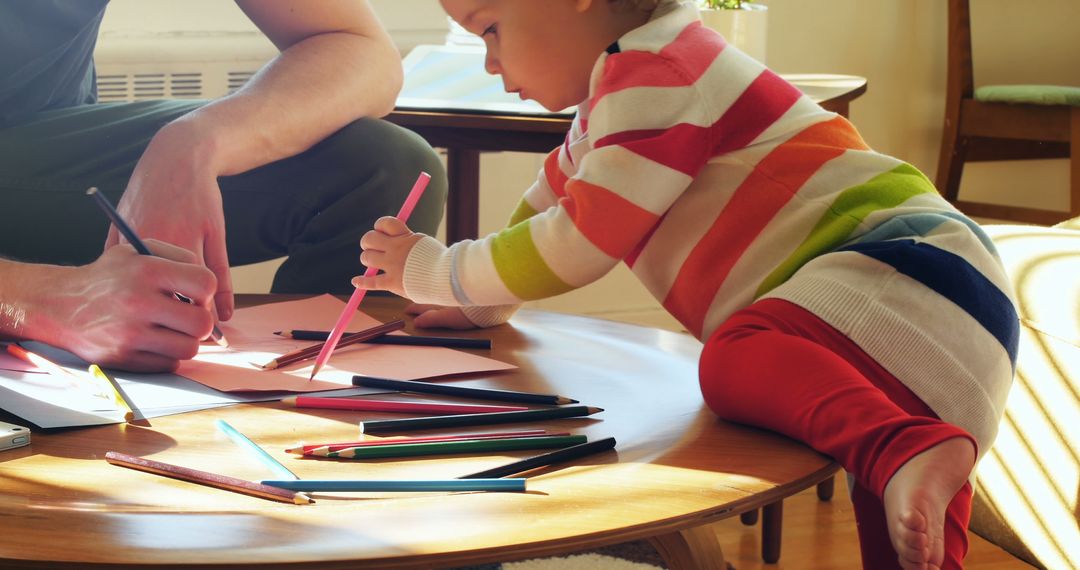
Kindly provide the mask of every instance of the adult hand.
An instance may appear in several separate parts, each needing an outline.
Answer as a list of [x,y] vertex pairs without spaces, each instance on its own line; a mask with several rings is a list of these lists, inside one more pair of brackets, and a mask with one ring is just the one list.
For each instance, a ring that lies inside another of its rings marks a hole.
[[[234,305],[225,236],[225,226],[220,189],[216,179],[220,170],[214,162],[211,136],[199,132],[199,121],[183,118],[163,127],[152,140],[137,164],[124,194],[118,206],[118,211],[140,237],[156,239],[167,242],[194,253],[194,262],[209,268],[216,277],[217,288],[210,306],[216,306],[219,319],[228,320],[232,314]],[[113,226],[106,240],[106,250],[119,243],[121,236]]]
[[[152,239],[145,242],[157,257],[137,254],[132,247],[125,245],[109,248],[97,261],[85,266],[62,268],[67,274],[55,280],[55,290],[50,292],[49,319],[55,329],[40,339],[67,349],[88,361],[103,366],[143,372],[175,370],[181,360],[191,359],[198,351],[200,340],[208,336],[214,323],[209,304],[216,288],[216,281],[212,272],[198,263],[195,255],[178,247]],[[179,293],[191,299],[193,305],[179,301],[173,293]]]
[[360,259],[361,263],[370,269],[381,270],[379,274],[368,276],[357,276],[352,279],[352,283],[355,287],[373,290],[386,290],[405,297],[403,282],[405,265],[410,251],[425,235],[412,232],[398,217],[384,216],[376,221],[374,229],[366,233],[361,239],[360,245],[363,250]]
[[410,304],[405,309],[406,314],[414,315],[414,326],[421,328],[439,328],[465,330],[480,328],[467,318],[460,307],[445,307],[437,305],[423,304]]

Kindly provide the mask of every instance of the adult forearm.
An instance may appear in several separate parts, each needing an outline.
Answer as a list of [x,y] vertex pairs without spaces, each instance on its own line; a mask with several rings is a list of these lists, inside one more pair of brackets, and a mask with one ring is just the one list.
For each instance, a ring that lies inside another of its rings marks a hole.
[[307,38],[287,48],[236,93],[210,103],[166,128],[192,128],[218,175],[237,174],[302,152],[352,121],[365,116],[382,116],[391,111],[402,80],[400,58],[388,38],[372,38],[344,32],[331,32]]
[[47,296],[50,281],[61,277],[62,267],[57,266],[28,264],[0,259],[0,338],[9,339],[40,339],[50,327],[46,309],[48,303]]

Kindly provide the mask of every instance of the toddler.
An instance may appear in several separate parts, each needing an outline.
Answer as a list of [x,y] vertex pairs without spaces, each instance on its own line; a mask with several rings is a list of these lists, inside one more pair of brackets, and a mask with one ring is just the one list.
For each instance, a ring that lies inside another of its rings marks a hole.
[[353,279],[356,287],[391,291],[419,302],[417,326],[484,327],[505,323],[520,302],[556,295],[598,279],[624,261],[667,310],[704,343],[699,379],[706,404],[722,418],[775,430],[834,457],[850,473],[864,568],[962,568],[971,499],[970,477],[976,461],[994,439],[1014,370],[1019,325],[1006,279],[990,241],[978,226],[944,201],[924,175],[905,162],[871,151],[848,121],[819,107],[801,92],[703,26],[692,3],[673,0],[441,0],[451,17],[486,42],[486,70],[501,75],[505,88],[555,111],[576,104],[579,109],[564,143],[549,154],[536,182],[526,191],[506,229],[482,239],[445,246],[387,216],[362,238],[362,262],[384,273]]

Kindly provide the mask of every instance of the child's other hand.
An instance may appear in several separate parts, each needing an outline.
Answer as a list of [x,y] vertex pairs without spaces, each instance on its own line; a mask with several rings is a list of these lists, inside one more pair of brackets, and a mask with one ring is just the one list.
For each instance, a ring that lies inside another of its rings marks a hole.
[[437,305],[423,304],[411,304],[405,308],[406,314],[415,315],[414,326],[421,328],[443,328],[461,330],[475,329],[479,327],[470,321],[459,307],[445,307]]
[[373,230],[368,232],[361,238],[360,245],[363,251],[359,259],[366,267],[382,271],[375,275],[354,277],[351,282],[357,288],[389,291],[400,296],[404,296],[403,277],[406,260],[413,246],[423,238],[423,234],[412,232],[405,223],[394,217],[386,216],[377,220]]

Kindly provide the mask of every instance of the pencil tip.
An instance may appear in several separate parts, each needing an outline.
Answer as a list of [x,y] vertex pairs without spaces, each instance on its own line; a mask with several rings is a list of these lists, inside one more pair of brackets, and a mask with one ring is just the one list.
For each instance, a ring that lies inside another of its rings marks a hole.
[[297,396],[289,396],[279,400],[283,403],[291,405],[296,406],[297,402]]
[[283,336],[283,331],[274,331],[273,334],[276,335]]
[[294,495],[294,503],[298,505],[307,504],[311,504],[315,503],[315,500],[310,498],[309,496],[304,493],[299,492]]
[[574,399],[569,398],[560,396],[557,401],[558,404],[574,404],[579,403],[579,401]]
[[86,195],[90,196],[98,192],[98,189],[95,187],[89,187],[85,193]]
[[589,414],[593,413],[597,413],[602,412],[605,410],[603,408],[595,407],[588,407]]

